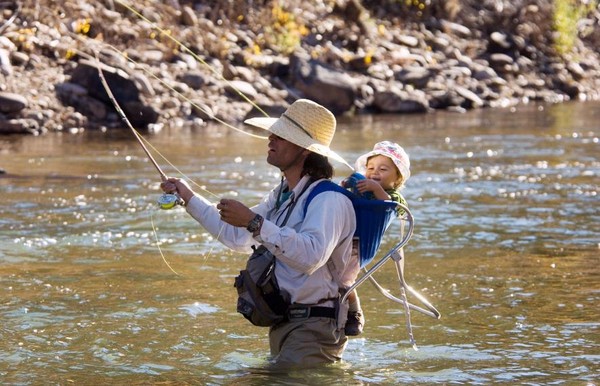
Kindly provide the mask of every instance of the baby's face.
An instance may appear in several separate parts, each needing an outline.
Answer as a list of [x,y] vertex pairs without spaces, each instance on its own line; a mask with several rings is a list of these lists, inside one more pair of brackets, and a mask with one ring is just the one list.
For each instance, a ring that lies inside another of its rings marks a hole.
[[377,181],[385,189],[393,189],[400,176],[396,167],[390,158],[382,155],[377,155],[368,159],[366,169],[365,177]]

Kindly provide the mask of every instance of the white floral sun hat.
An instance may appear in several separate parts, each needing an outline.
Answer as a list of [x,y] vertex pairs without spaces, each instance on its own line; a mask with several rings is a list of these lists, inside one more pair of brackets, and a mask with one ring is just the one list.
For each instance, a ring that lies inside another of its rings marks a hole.
[[401,146],[395,143],[388,141],[383,141],[376,144],[375,145],[372,151],[363,155],[358,158],[355,165],[357,170],[361,173],[365,174],[366,170],[366,166],[369,158],[377,155],[381,155],[390,158],[398,170],[402,177],[404,183],[410,178],[410,163],[409,156]]
[[305,99],[298,99],[278,118],[266,117],[251,118],[244,121],[247,124],[267,130],[278,136],[303,148],[333,159],[346,165],[352,169],[352,168],[342,157],[330,149],[330,145],[336,130],[336,120],[334,115],[326,108],[312,101]]

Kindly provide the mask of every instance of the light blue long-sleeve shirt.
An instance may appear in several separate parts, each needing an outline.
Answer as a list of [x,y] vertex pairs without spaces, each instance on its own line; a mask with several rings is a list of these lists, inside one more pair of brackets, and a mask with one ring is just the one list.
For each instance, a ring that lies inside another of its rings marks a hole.
[[[332,302],[322,303],[326,299],[337,298],[341,283],[352,283],[358,273],[358,263],[352,260],[351,252],[353,235],[356,227],[356,221],[351,201],[341,193],[326,191],[315,196],[304,213],[305,201],[316,182],[300,195],[310,178],[306,175],[299,182],[288,199],[277,208],[276,204],[280,187],[275,188],[262,202],[251,209],[265,218],[259,235],[255,238],[243,227],[234,227],[222,221],[215,205],[199,194],[189,200],[186,208],[188,213],[210,233],[226,246],[234,250],[250,254],[252,245],[263,244],[276,256],[277,260],[275,272],[280,288],[291,296],[291,303],[332,305]],[[280,227],[293,199],[298,199],[285,225]]]

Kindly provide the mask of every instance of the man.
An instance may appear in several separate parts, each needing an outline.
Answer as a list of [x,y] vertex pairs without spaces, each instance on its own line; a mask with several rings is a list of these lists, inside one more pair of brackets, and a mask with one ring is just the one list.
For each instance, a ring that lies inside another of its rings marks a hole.
[[343,159],[329,148],[336,129],[336,120],[332,113],[322,106],[309,100],[301,99],[293,103],[280,118],[251,118],[245,123],[270,131],[266,162],[282,170],[282,181],[261,203],[251,208],[236,200],[223,199],[215,206],[192,190],[186,182],[172,177],[162,184],[164,192],[177,192],[186,204],[187,212],[224,245],[237,251],[249,253],[252,246],[264,245],[276,258],[275,275],[282,293],[291,304],[308,312],[299,318],[289,312],[285,321],[269,328],[270,352],[277,364],[307,366],[341,360],[347,341],[344,331],[348,304],[339,305],[342,277],[358,275],[358,264],[351,261],[352,237],[357,226],[351,201],[341,193],[330,191],[317,194],[304,211],[306,198],[318,180],[331,179],[333,170],[328,157],[348,165]]

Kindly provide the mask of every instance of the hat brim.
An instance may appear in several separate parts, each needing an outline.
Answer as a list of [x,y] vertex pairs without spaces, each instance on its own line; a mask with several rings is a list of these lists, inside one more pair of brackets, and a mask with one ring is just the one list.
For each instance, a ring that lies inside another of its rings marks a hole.
[[286,123],[281,118],[263,117],[257,117],[245,120],[244,123],[259,128],[266,130],[296,145],[313,152],[335,160],[345,165],[353,170],[353,167],[339,155],[328,147],[317,142],[304,132]]

